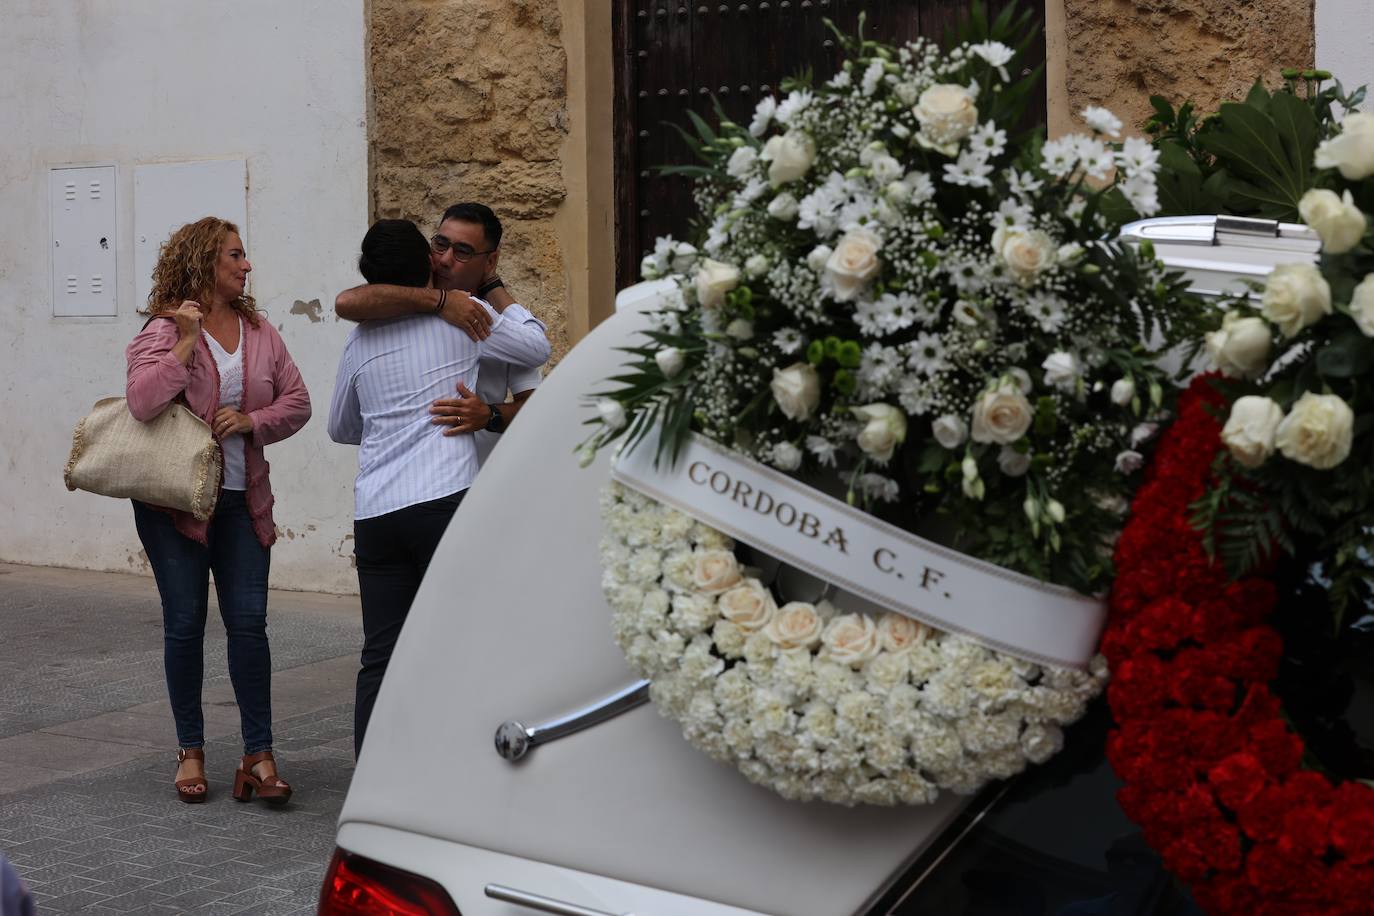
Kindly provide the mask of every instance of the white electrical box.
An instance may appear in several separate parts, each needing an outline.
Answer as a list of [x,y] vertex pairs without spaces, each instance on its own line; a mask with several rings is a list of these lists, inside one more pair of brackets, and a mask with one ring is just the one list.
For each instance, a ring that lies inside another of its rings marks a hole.
[[245,159],[219,159],[136,165],[134,172],[134,255],[136,308],[145,309],[151,286],[151,277],[160,247],[177,228],[206,216],[215,216],[236,224],[251,260],[252,255],[247,224],[247,172]]
[[50,168],[49,178],[53,315],[57,317],[114,317],[117,313],[116,281],[117,227],[115,185],[116,171],[115,166]]

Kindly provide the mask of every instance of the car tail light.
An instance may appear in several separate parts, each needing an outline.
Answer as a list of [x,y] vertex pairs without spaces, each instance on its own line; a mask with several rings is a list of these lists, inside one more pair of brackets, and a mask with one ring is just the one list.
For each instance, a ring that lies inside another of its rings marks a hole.
[[433,880],[336,848],[325,877],[319,900],[318,916],[461,916],[460,912],[442,886]]

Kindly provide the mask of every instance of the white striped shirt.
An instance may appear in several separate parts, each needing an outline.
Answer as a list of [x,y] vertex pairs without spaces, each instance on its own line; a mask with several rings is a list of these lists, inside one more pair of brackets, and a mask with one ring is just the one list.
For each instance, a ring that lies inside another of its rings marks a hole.
[[336,442],[359,445],[359,471],[355,485],[355,519],[371,518],[468,489],[479,469],[473,435],[443,436],[444,426],[433,425],[429,408],[436,399],[456,397],[458,381],[475,390],[480,357],[493,357],[524,368],[544,364],[551,352],[542,322],[516,303],[495,315],[490,336],[479,344],[436,315],[361,322],[350,334],[341,357],[328,424],[329,436]]

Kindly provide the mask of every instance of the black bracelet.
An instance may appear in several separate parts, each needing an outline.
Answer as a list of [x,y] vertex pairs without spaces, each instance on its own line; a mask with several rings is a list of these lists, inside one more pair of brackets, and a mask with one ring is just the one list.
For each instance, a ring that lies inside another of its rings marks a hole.
[[496,277],[480,286],[477,291],[478,296],[484,296],[496,288],[504,288],[504,283],[500,278]]
[[439,291],[439,298],[435,308],[435,313],[437,314],[442,313],[446,301],[447,293],[446,289],[441,288]]

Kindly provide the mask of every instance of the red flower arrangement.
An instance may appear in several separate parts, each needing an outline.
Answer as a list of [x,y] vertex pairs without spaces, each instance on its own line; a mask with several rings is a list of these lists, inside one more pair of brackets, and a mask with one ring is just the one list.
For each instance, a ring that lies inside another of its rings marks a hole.
[[1114,673],[1107,696],[1116,724],[1107,744],[1108,759],[1125,784],[1117,795],[1124,812],[1143,827],[1145,839],[1161,854],[1166,867],[1188,883],[1207,912],[1222,914],[1374,914],[1374,790],[1361,783],[1332,784],[1324,775],[1300,767],[1305,745],[1282,719],[1279,698],[1269,689],[1282,657],[1282,638],[1265,621],[1277,602],[1274,584],[1259,576],[1231,582],[1219,563],[1212,563],[1190,521],[1190,506],[1208,488],[1221,427],[1210,411],[1225,404],[1205,379],[1196,381],[1181,401],[1178,419],[1164,435],[1116,549],[1117,578],[1111,594],[1111,616],[1101,645]]

